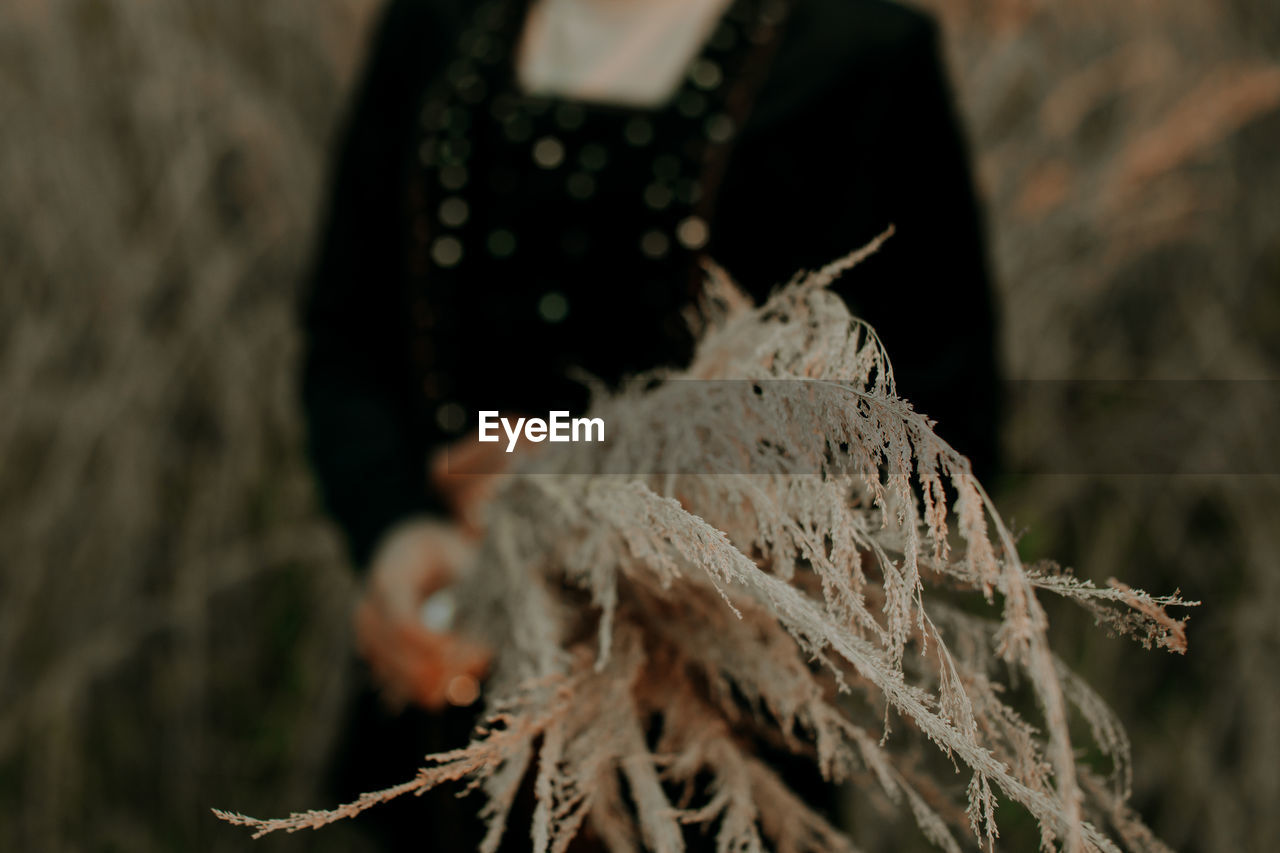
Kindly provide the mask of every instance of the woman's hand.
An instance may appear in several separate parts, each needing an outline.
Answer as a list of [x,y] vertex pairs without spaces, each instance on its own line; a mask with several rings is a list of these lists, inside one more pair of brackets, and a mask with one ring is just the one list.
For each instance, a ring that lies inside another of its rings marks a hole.
[[446,589],[474,556],[475,541],[482,533],[483,508],[513,458],[499,444],[479,443],[475,433],[436,454],[429,471],[433,487],[443,497],[453,517],[453,523],[428,518],[403,523],[388,534],[374,556],[356,617],[357,646],[392,703],[413,702],[438,711],[447,704],[470,705],[479,695],[479,687],[491,659],[490,651],[441,625],[429,626],[423,622],[423,605],[429,597]]
[[424,519],[403,523],[388,535],[374,557],[356,615],[356,645],[391,703],[413,702],[437,711],[447,704],[468,705],[478,699],[480,682],[488,669],[491,651],[454,633],[428,630],[421,619],[422,605],[428,597],[450,585],[473,556],[474,544],[454,524]]

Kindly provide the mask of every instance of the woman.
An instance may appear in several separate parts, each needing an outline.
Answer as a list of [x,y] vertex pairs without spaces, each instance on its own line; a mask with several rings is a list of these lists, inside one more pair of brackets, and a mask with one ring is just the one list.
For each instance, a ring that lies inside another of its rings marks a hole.
[[[641,369],[683,361],[692,342],[680,314],[697,288],[700,256],[712,257],[757,299],[798,270],[837,259],[894,223],[897,234],[881,252],[845,278],[840,295],[877,328],[894,360],[901,392],[939,422],[938,432],[988,472],[995,461],[996,375],[992,300],[969,168],[938,57],[936,30],[927,18],[881,0],[612,0],[393,0],[383,19],[346,133],[306,311],[308,342],[304,386],[312,454],[327,504],[348,535],[355,564],[369,569],[359,628],[362,650],[385,689],[429,708],[467,702],[485,665],[485,653],[460,639],[426,631],[416,620],[421,597],[445,584],[468,546],[449,517],[473,501],[465,482],[430,477],[428,459],[474,427],[476,411],[581,409],[585,395],[568,374],[574,366],[609,381]],[[405,765],[379,773],[350,763],[341,772],[357,791],[407,779],[421,754],[465,739],[468,716],[452,710],[429,726],[413,716],[385,719],[367,701],[355,727],[385,734],[387,743],[353,753],[381,766],[383,753],[404,757]],[[458,849],[470,849],[467,820],[457,820]]]

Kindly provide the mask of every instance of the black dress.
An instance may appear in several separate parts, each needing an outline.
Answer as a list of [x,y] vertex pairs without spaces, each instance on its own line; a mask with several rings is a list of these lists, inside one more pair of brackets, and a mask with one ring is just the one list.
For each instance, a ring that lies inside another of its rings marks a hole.
[[[882,251],[841,281],[836,289],[880,334],[895,365],[900,392],[937,421],[939,433],[973,460],[981,476],[995,467],[998,392],[992,295],[966,152],[939,60],[936,29],[928,18],[881,0],[736,0],[669,102],[650,110],[523,96],[513,82],[512,49],[523,22],[525,0],[393,0],[384,16],[348,122],[305,310],[307,340],[304,391],[311,452],[327,505],[347,534],[356,566],[364,566],[381,534],[402,518],[441,509],[427,485],[426,461],[432,450],[471,429],[479,409],[534,412],[581,407],[585,394],[566,369],[578,366],[608,382],[642,369],[685,361],[692,343],[679,314],[697,280],[697,256],[710,255],[757,299],[801,269],[818,267],[864,244],[892,222],[898,231]],[[348,794],[408,779],[422,754],[465,738],[468,720],[386,719],[367,701],[352,726],[365,734],[341,771]],[[403,757],[404,765],[390,769],[379,753]]]

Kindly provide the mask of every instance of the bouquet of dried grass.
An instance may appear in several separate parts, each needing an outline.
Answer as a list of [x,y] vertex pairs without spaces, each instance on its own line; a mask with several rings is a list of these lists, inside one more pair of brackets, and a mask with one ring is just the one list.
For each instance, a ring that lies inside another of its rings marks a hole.
[[[415,779],[332,810],[262,820],[219,811],[219,817],[266,832],[324,826],[393,797],[451,782],[483,790],[488,833],[481,850],[496,851],[506,826],[518,790],[532,775],[536,804],[531,832],[534,851],[564,851],[584,827],[613,850],[683,851],[688,824],[703,824],[719,851],[853,851],[852,842],[792,791],[760,751],[761,744],[811,758],[827,780],[849,780],[909,809],[926,838],[947,851],[962,849],[956,837],[993,845],[998,795],[1020,804],[1037,820],[1045,850],[1163,849],[1128,808],[1128,739],[1106,705],[1051,652],[1037,590],[1075,600],[1110,625],[1175,652],[1185,651],[1184,625],[1164,612],[1180,599],[1153,596],[1114,582],[1103,589],[1053,569],[1024,567],[1011,537],[965,459],[934,435],[929,421],[898,396],[890,363],[877,337],[825,287],[875,246],[815,273],[798,277],[757,308],[712,269],[695,359],[683,373],[649,377],[630,391],[597,394],[592,413],[611,425],[608,444],[548,447],[507,478],[490,508],[478,566],[459,591],[468,630],[496,648],[487,715],[466,748],[429,757]],[[1078,761],[1068,729],[1073,712],[1081,716],[1111,769],[1107,780]],[[937,754],[950,760],[943,773],[926,767]]]

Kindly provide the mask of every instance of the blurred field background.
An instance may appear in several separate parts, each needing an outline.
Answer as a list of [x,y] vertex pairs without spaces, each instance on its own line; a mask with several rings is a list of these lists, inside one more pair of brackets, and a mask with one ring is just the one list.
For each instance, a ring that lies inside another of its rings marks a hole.
[[[209,816],[210,805],[264,815],[324,804],[320,778],[349,684],[351,583],[337,537],[319,514],[300,446],[293,306],[320,202],[328,150],[377,0],[169,0],[5,0],[0,13],[0,850],[351,850],[359,844],[346,830],[255,843]],[[1280,371],[1280,11],[1271,0],[931,0],[945,25],[954,77],[987,200],[1002,297],[1004,361],[1012,378],[1276,379]],[[1030,557],[1052,557],[1101,582],[1110,576],[1205,601],[1191,621],[1191,655],[1173,659],[1101,636],[1074,613],[1062,613],[1061,649],[1119,710],[1134,739],[1137,806],[1175,850],[1271,851],[1280,831],[1280,477],[1171,474],[1143,476],[1010,475],[997,489]],[[1124,412],[1051,419],[1014,408],[1008,428],[1011,456],[1029,461],[1083,423],[1109,442]],[[1277,440],[1244,408],[1221,413],[1242,453],[1277,472]],[[868,834],[869,849],[897,849],[889,831]]]

